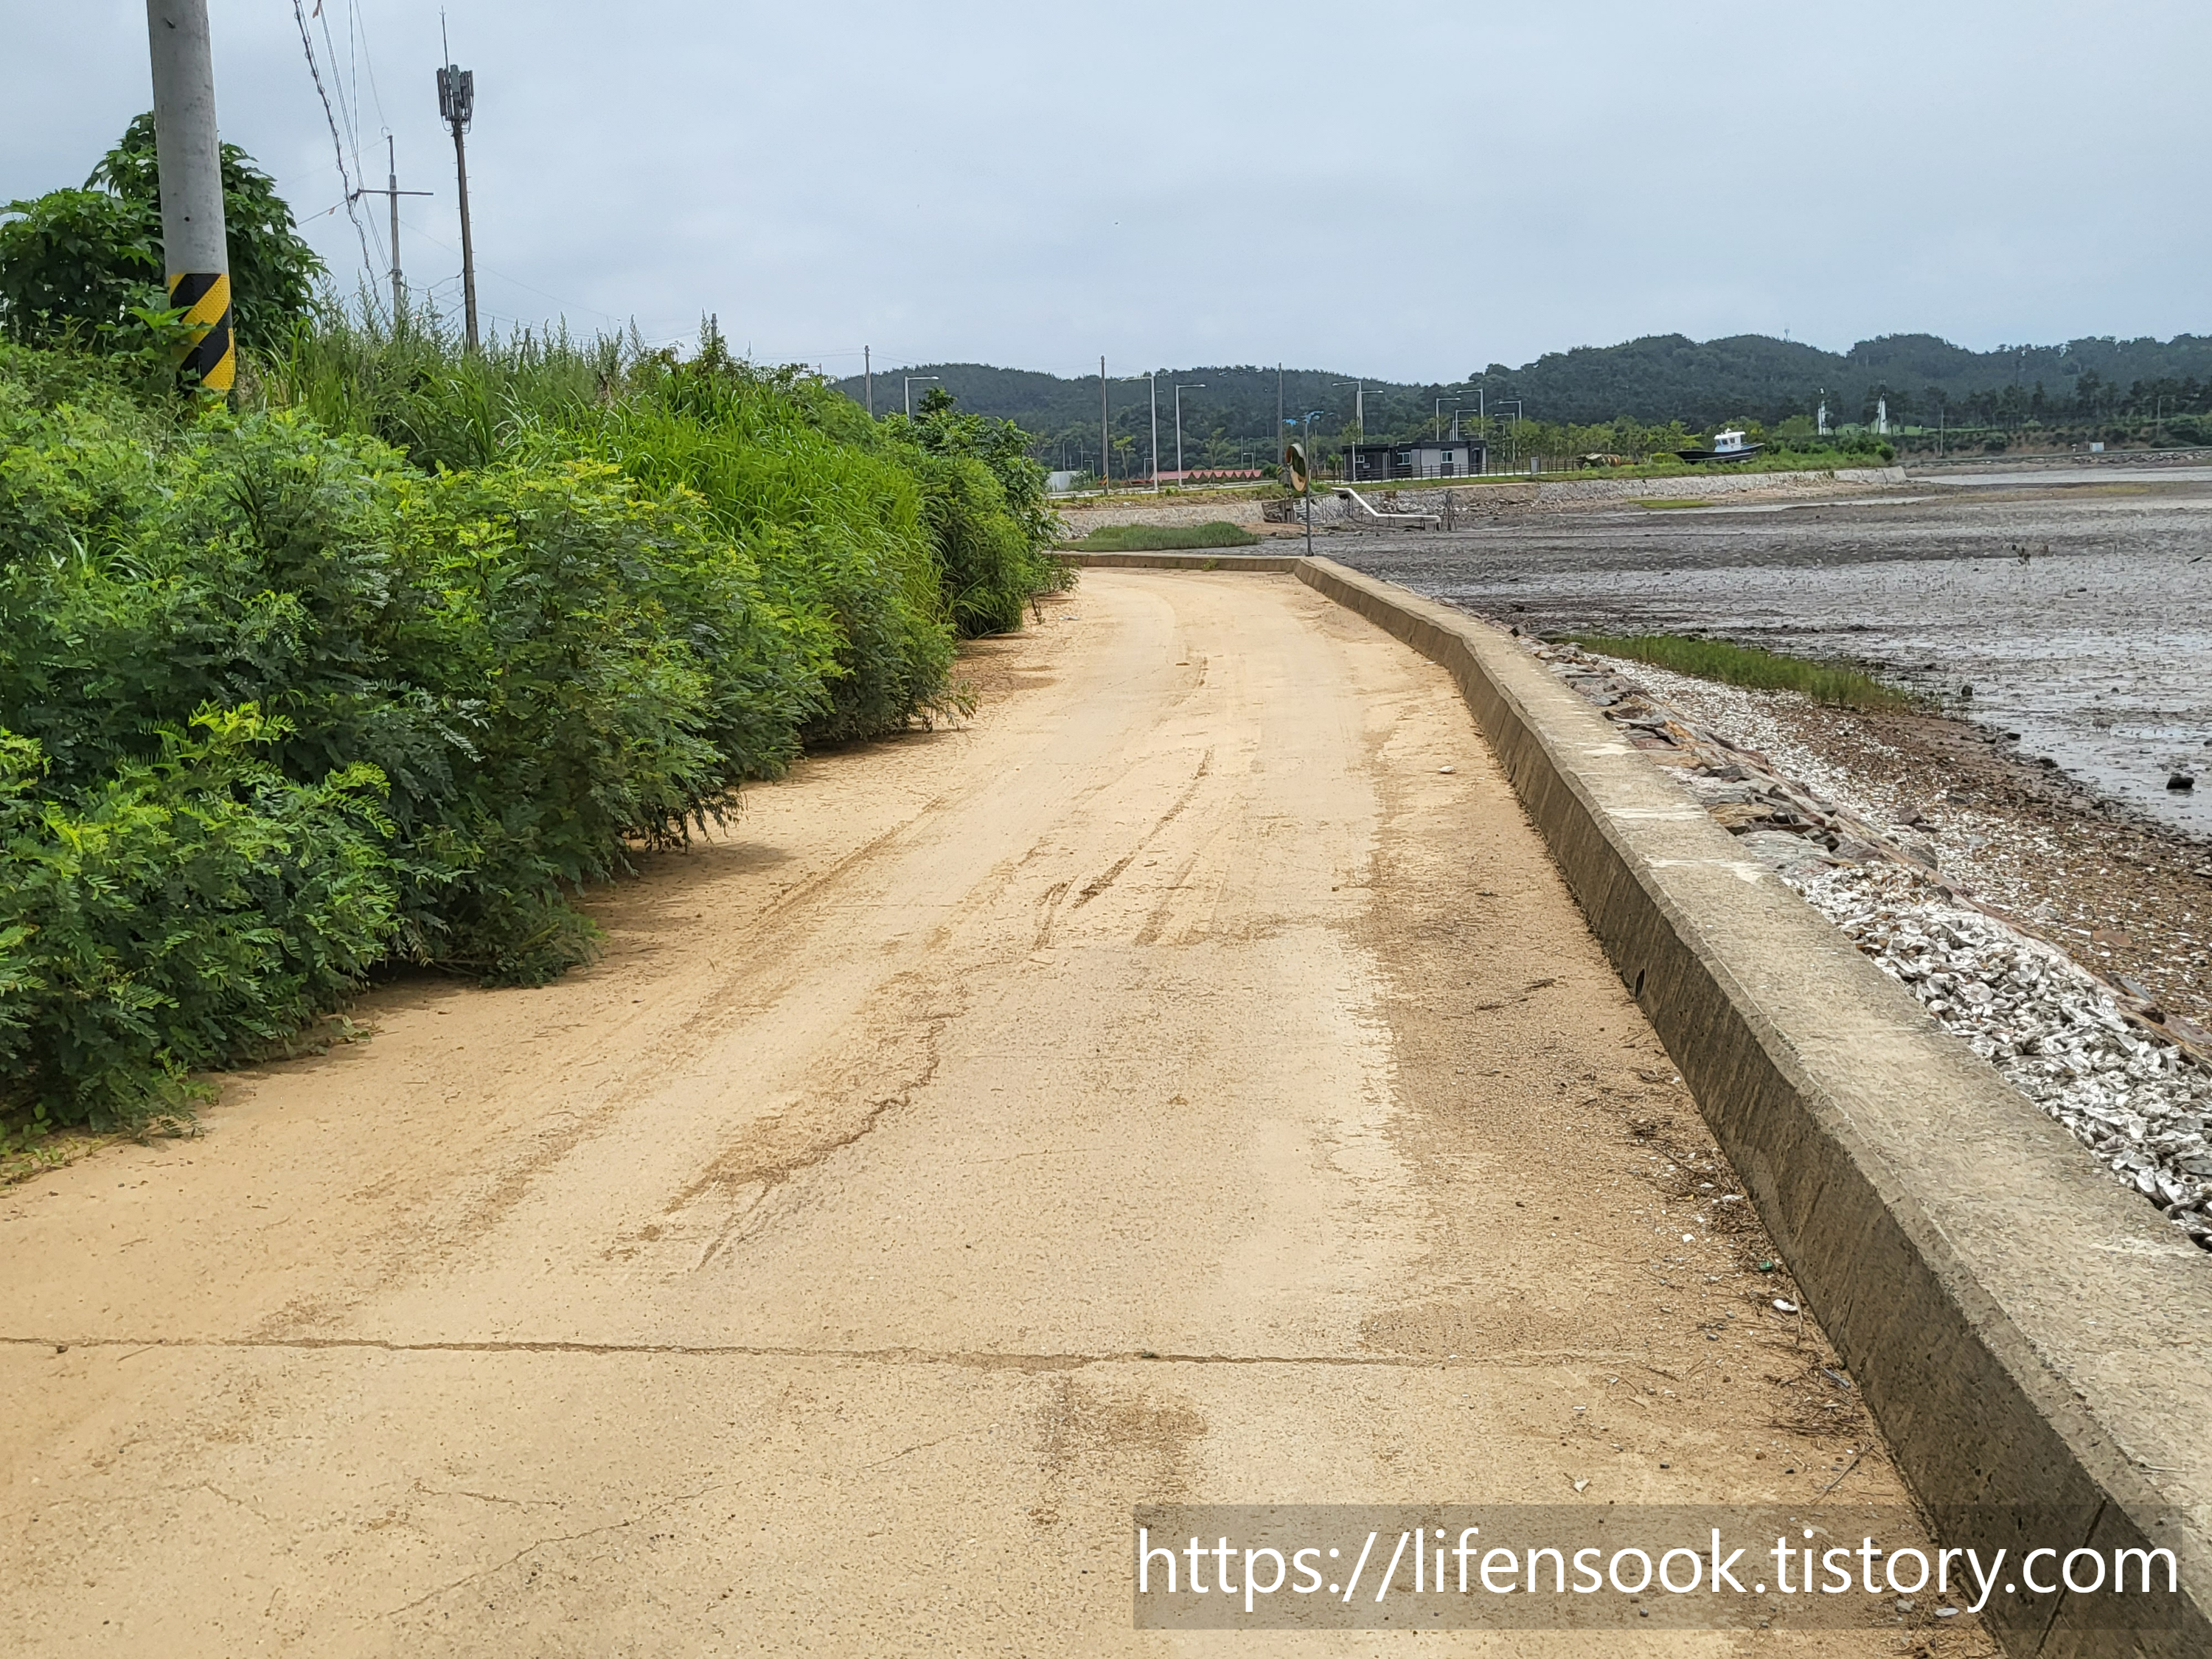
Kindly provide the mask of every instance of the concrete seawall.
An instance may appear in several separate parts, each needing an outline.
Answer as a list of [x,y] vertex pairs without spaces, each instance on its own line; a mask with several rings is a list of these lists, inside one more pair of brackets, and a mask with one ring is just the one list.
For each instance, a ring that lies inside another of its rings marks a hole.
[[[1462,517],[1479,517],[1505,511],[1566,511],[1643,501],[1698,501],[1732,497],[1801,497],[1901,486],[1909,481],[1903,466],[1749,473],[1722,471],[1654,478],[1586,477],[1516,481],[1497,477],[1434,484],[1361,485],[1361,493],[1379,507],[1394,500],[1403,511],[1438,513],[1450,495],[1453,509]],[[1219,520],[1255,527],[1263,522],[1261,492],[1194,503],[1174,495],[1130,495],[1107,500],[1088,498],[1060,505],[1060,514],[1076,536],[1106,522],[1186,525]],[[1313,502],[1316,524],[1358,523],[1362,517],[1329,493],[1329,485],[1317,481]]]
[[1762,866],[1738,856],[1732,838],[1634,750],[1595,711],[1490,624],[1328,561],[1161,554],[1120,556],[1118,565],[1170,568],[1283,568],[1399,638],[1451,672],[1604,949],[1673,1056],[1947,1545],[2018,1553],[2027,1543],[2172,1549],[2181,1562],[2183,1602],[2166,1631],[2106,1629],[2074,1597],[2039,1607],[1998,1595],[1984,1614],[2008,1651],[2019,1655],[2212,1654],[2212,1264],[2096,1169],[2075,1145]]

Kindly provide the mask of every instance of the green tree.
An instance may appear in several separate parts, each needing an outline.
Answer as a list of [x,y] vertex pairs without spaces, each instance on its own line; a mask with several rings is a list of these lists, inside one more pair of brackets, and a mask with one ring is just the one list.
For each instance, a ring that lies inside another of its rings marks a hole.
[[[289,337],[294,320],[307,314],[314,301],[316,280],[325,273],[322,261],[297,233],[295,219],[270,179],[239,146],[225,143],[220,146],[225,221],[232,276],[234,337],[249,349],[265,350]],[[87,180],[87,189],[102,185],[125,201],[142,204],[149,210],[152,252],[160,262],[159,191],[153,114],[149,111],[135,118]]]
[[151,216],[143,205],[96,189],[58,190],[33,199],[9,201],[1,211],[17,216],[0,223],[0,332],[16,343],[47,343],[74,334],[113,334],[131,329],[136,313],[163,307],[160,261],[150,245]]
[[[162,343],[167,337],[160,319],[167,309],[153,118],[150,113],[136,118],[81,188],[54,191],[35,198],[11,201],[0,212],[18,216],[0,223],[0,332],[17,343],[46,343],[89,333],[136,347]],[[325,265],[298,234],[293,216],[270,179],[237,146],[225,143],[221,151],[233,294],[234,338],[247,349],[270,351],[289,341],[295,321],[308,313]]]

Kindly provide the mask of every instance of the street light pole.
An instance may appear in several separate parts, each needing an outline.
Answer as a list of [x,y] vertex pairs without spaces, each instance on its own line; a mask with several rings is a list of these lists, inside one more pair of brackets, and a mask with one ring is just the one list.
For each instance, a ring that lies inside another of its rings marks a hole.
[[1513,432],[1513,459],[1516,465],[1518,461],[1517,443],[1517,428],[1522,419],[1522,401],[1518,399],[1501,399],[1501,410],[1509,404],[1515,409]]
[[[1469,389],[1462,385],[1455,385],[1443,388],[1443,393],[1436,398],[1435,436],[1440,441],[1443,434],[1441,418],[1441,408],[1444,395],[1448,395],[1451,392]],[[1462,405],[1455,404],[1455,410]]]
[[1161,491],[1158,468],[1157,391],[1157,371],[1148,373],[1151,417],[1151,468],[1152,492],[1158,494]]
[[1176,451],[1179,485],[1184,482],[1184,466],[1182,444],[1182,433],[1180,412],[1180,394],[1183,389],[1205,389],[1207,383],[1177,383],[1175,387]]
[[913,412],[911,393],[911,386],[916,380],[931,381],[941,381],[941,377],[934,375],[911,375],[903,377],[905,413],[908,419],[911,420]]

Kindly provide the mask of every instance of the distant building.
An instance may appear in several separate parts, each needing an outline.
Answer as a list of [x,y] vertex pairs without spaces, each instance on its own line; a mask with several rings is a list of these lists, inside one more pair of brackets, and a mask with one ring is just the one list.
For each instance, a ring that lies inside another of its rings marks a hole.
[[1353,483],[1386,483],[1399,480],[1476,476],[1485,471],[1485,446],[1480,440],[1462,436],[1455,422],[1447,436],[1394,444],[1365,444],[1352,446]]

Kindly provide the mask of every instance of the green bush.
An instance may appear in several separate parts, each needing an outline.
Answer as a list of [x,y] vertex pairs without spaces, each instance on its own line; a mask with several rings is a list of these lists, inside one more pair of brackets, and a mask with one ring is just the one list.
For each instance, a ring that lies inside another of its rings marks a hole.
[[0,228],[0,1124],[127,1124],[189,1108],[191,1073],[276,1045],[384,963],[412,961],[501,982],[538,981],[592,954],[596,933],[569,898],[728,811],[738,784],[784,770],[807,744],[882,735],[965,703],[951,678],[956,637],[1018,627],[1030,597],[1068,580],[1048,554],[1055,526],[1019,429],[931,402],[919,419],[874,422],[814,376],[735,362],[710,322],[689,360],[628,340],[521,333],[467,352],[434,314],[347,314],[310,292],[318,267],[269,179],[230,146],[222,155],[242,372],[227,404],[177,389],[171,356],[179,325],[163,303],[150,121],[141,118],[82,189],[11,204]]
[[0,732],[0,1053],[1,1101],[40,1122],[116,1124],[185,1108],[190,1069],[232,1060],[276,1043],[358,981],[382,955],[394,924],[380,775],[359,763],[310,785],[290,781],[256,753],[283,735],[283,725],[248,708],[202,711],[186,732],[161,731],[154,759],[126,762],[94,786],[55,793],[46,787],[45,758],[34,741]]
[[152,219],[144,206],[96,190],[58,190],[33,199],[9,201],[0,211],[13,216],[0,224],[0,334],[17,343],[51,342],[78,334],[88,339],[130,332],[140,313],[167,307],[159,259],[151,245]]
[[1048,556],[1059,525],[1044,495],[1045,470],[1027,454],[1028,436],[1012,422],[959,413],[941,387],[927,392],[919,416],[891,416],[884,423],[902,458],[922,487],[924,517],[936,542],[940,580],[951,616],[963,635],[972,636],[1019,629],[1024,607],[1035,594],[1066,587],[1073,574]]
[[958,702],[949,683],[955,633],[1018,626],[1028,596],[1057,578],[1043,550],[1051,520],[1003,434],[956,416],[888,431],[805,377],[730,362],[711,335],[699,358],[526,340],[471,356],[413,323],[377,332],[336,323],[295,331],[282,362],[260,364],[236,410],[149,386],[141,357],[0,346],[0,708],[7,765],[0,860],[0,1118],[111,1124],[184,1109],[188,1072],[260,1051],[341,998],[380,963],[413,961],[501,982],[538,981],[591,954],[596,934],[568,897],[726,812],[739,782],[783,770],[806,744],[891,732]]
[[[96,340],[104,349],[167,350],[174,335],[167,299],[153,116],[137,116],[82,188],[55,190],[35,198],[8,202],[0,212],[17,216],[0,224],[0,335],[18,343]],[[235,339],[246,349],[269,349],[288,337],[313,308],[323,264],[297,233],[293,216],[271,180],[238,146],[225,143],[220,155]]]

